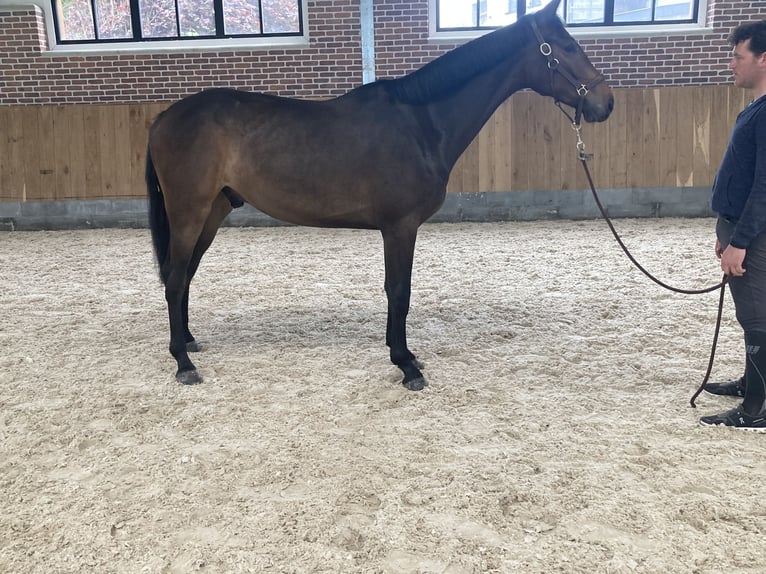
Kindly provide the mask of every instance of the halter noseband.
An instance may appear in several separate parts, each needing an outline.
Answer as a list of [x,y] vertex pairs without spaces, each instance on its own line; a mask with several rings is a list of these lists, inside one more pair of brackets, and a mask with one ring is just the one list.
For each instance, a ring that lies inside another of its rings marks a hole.
[[[590,90],[606,79],[600,74],[586,83],[579,82],[568,70],[560,66],[560,61],[554,57],[551,45],[544,39],[540,31],[535,18],[533,16],[530,20],[533,32],[539,44],[540,53],[546,58],[549,71],[551,86],[551,90],[556,104],[569,119],[572,120],[573,125],[579,126],[585,99]],[[553,85],[553,77],[555,71],[561,75],[571,84],[575,87],[579,98],[574,119],[571,118],[568,113],[561,108],[561,101],[556,97]]]

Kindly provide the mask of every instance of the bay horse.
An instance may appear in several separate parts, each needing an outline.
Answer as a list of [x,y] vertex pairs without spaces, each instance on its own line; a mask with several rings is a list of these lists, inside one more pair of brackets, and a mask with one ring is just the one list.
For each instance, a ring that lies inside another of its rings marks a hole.
[[151,234],[168,307],[170,330],[170,352],[177,362],[176,380],[185,385],[203,381],[188,354],[200,349],[188,327],[189,285],[226,215],[245,202],[277,219],[297,225],[378,230],[382,233],[388,306],[386,337],[392,363],[402,370],[404,387],[418,391],[426,385],[421,364],[407,346],[406,321],[410,303],[412,265],[418,228],[441,207],[452,167],[498,106],[518,90],[529,89],[572,107],[589,122],[605,121],[613,108],[613,93],[555,13],[561,0],[552,0],[545,8],[442,55],[409,75],[362,85],[337,98],[321,101],[300,100],[222,88],[205,90],[180,100],[158,116],[149,130],[146,169]]

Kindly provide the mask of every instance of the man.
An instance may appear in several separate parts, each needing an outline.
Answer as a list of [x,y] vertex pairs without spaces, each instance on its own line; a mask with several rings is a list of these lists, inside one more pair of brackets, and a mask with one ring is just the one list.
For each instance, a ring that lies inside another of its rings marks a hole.
[[734,85],[751,91],[754,99],[739,115],[731,134],[728,146],[714,182],[711,204],[717,215],[715,251],[721,262],[721,268],[728,277],[737,319],[744,331],[746,358],[745,373],[742,379],[725,383],[708,383],[704,389],[714,394],[743,397],[742,403],[727,412],[700,418],[700,424],[708,426],[719,425],[766,433],[766,20],[741,24],[731,32],[729,39],[733,52],[729,68],[733,71]]

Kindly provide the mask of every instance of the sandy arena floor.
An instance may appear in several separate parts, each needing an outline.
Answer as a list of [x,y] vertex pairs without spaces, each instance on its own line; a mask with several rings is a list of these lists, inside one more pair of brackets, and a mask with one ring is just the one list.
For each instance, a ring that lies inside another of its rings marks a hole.
[[[603,222],[556,222],[425,225],[417,246],[409,330],[410,346],[423,362],[430,386],[419,394],[405,390],[384,346],[385,309],[381,238],[373,232],[295,228],[224,229],[204,261],[192,290],[192,329],[205,350],[194,358],[206,382],[193,388],[177,385],[169,353],[165,305],[146,230],[0,233],[0,572],[7,573],[484,573],[742,574],[766,571],[766,436],[739,431],[698,427],[697,417],[734,406],[731,400],[701,395],[696,411],[687,403],[704,376],[714,325],[718,293],[691,297],[665,292],[629,266]],[[713,250],[713,220],[618,220],[616,224],[639,259],[662,278],[684,287],[705,287],[721,278]],[[743,343],[728,295],[714,378],[740,375]]]

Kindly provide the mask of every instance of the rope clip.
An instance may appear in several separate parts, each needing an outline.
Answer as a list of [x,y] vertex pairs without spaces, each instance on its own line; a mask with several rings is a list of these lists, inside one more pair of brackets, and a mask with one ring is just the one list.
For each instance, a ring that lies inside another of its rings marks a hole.
[[581,136],[581,125],[573,121],[572,126],[576,133],[577,141],[576,145],[578,152],[578,159],[582,161],[587,161],[593,158],[593,154],[585,152],[585,144]]

